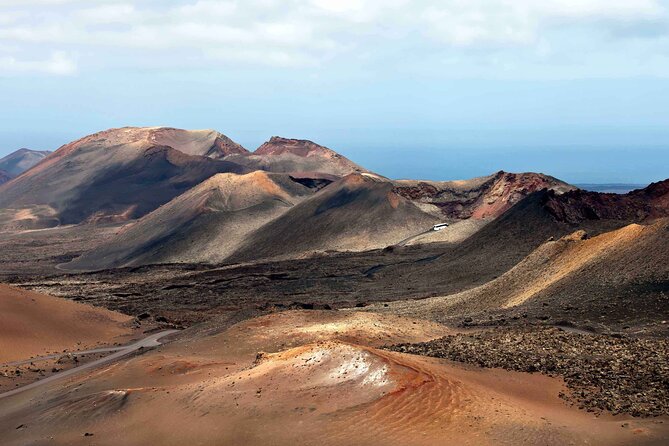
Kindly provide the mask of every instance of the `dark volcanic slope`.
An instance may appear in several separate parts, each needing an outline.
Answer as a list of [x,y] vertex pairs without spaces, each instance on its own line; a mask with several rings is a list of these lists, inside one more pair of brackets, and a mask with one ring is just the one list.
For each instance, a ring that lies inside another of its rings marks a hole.
[[12,176],[8,175],[10,174],[3,170],[0,170],[0,184],[7,182],[12,179]]
[[407,304],[392,304],[403,312],[442,319],[459,315],[474,315],[482,311],[513,309],[530,314],[550,312],[554,317],[581,321],[589,319],[593,323],[606,322],[608,326],[621,326],[631,323],[655,322],[669,313],[669,302],[666,297],[669,287],[669,219],[661,219],[650,225],[633,224],[588,239],[581,230],[555,241],[549,241],[539,247],[508,272],[496,279],[479,287],[454,295],[433,298]]
[[339,177],[354,173],[367,172],[367,170],[328,148],[307,140],[288,139],[275,136],[263,144],[254,152],[228,156],[228,160],[244,165],[254,170],[264,170],[274,172],[291,173],[302,176],[313,176],[317,173]]
[[[220,158],[223,136],[214,131],[190,131],[156,128],[124,128],[110,130],[89,136],[62,147],[48,157],[39,165],[0,188],[0,208],[21,209],[47,208],[50,220],[56,215],[61,224],[77,223],[90,219],[110,219],[121,220],[140,217],[213,175],[220,172],[244,173],[248,169],[233,163],[208,157],[213,154]],[[159,145],[168,142],[174,146]]]
[[[549,238],[560,238],[580,228],[593,235],[619,228],[631,223],[646,221],[650,214],[632,212],[618,213],[606,208],[599,209],[599,215],[583,201],[575,199],[582,195],[589,199],[608,194],[586,193],[577,191],[559,195],[551,191],[544,190],[532,194],[454,248],[445,250],[443,254],[426,263],[409,267],[402,265],[381,267],[374,273],[381,280],[400,280],[407,283],[428,280],[435,289],[447,294],[461,291],[463,284],[482,284],[509,270]],[[647,189],[635,192],[628,197],[628,205],[636,209],[648,206],[648,202],[663,203],[666,197],[658,192],[663,188],[653,184]],[[591,209],[577,224],[565,215],[576,215],[578,209]],[[664,208],[659,205],[653,207],[653,215],[661,213]],[[554,211],[561,208],[562,213]]]
[[[592,237],[630,225],[633,221],[598,219],[581,221],[578,225],[557,220],[550,209],[561,196],[543,191],[531,195],[463,242],[456,245],[429,244],[357,253],[331,253],[317,258],[222,266],[217,268],[200,265],[171,265],[104,271],[99,273],[38,279],[22,279],[15,282],[35,289],[88,301],[132,314],[158,311],[172,320],[187,322],[204,318],[209,314],[243,308],[262,308],[299,302],[339,307],[355,305],[359,303],[444,296],[472,289],[503,275],[550,238],[558,239],[579,229],[586,229]],[[336,238],[324,234],[341,233],[346,241],[349,210],[357,219],[351,220],[355,233],[374,227],[375,211],[384,207],[367,205],[375,200],[382,201],[388,197],[387,183],[375,183],[374,188],[345,186],[342,182],[325,189],[294,207],[281,217],[264,226],[253,236],[256,244],[250,243],[237,253],[251,257],[290,255],[314,247],[308,242],[315,240],[324,244]],[[634,296],[655,293],[645,310],[629,314],[637,319],[648,312],[667,291],[660,279],[654,283],[629,281],[629,287],[607,288],[607,284],[589,280],[588,268],[583,268],[579,281],[596,284],[597,289],[579,285],[565,290],[566,294],[578,292],[586,302],[588,293],[596,289],[594,296],[623,296],[619,302],[625,307]],[[596,321],[601,317],[616,318],[616,314],[604,306],[605,300],[592,312],[587,307],[547,303],[553,314],[563,314],[560,318],[573,321],[589,319]],[[651,259],[651,254],[664,244],[647,243],[642,250],[637,250],[632,254]],[[544,306],[540,303],[535,311],[526,310],[531,317],[543,317]],[[317,215],[316,211],[323,203],[338,203],[328,211]],[[367,200],[337,201],[335,197],[351,197],[363,195]],[[577,257],[569,254],[557,266]],[[619,262],[616,267],[624,276],[625,266]],[[36,249],[26,243],[20,251]],[[507,322],[514,315],[503,314]],[[363,203],[364,213],[355,203]],[[529,301],[543,302],[538,296]],[[381,227],[378,233],[383,234],[386,228]],[[454,322],[462,322],[464,315]]]
[[553,190],[557,193],[563,193],[574,189],[574,187],[555,178],[547,175],[535,173],[512,173],[500,171],[493,175],[467,180],[437,182],[408,180],[395,181],[396,186],[395,192],[404,197],[411,200],[420,205],[422,209],[447,220],[472,218],[476,219],[495,218],[501,215],[528,195],[543,189]]
[[558,220],[573,223],[578,223],[585,220],[600,219],[614,219],[634,221],[641,221],[645,219],[669,216],[669,179],[660,182],[654,183],[645,188],[632,191],[626,194],[600,193],[579,190],[571,191],[561,196],[551,196],[546,206],[554,217]]
[[12,177],[15,177],[37,164],[52,152],[48,151],[38,151],[22,148],[0,159],[0,171],[4,171]]
[[242,243],[247,235],[269,221],[284,213],[294,205],[312,194],[312,190],[295,181],[288,175],[256,171],[245,175],[219,174],[212,177],[120,231],[118,235],[67,265],[67,269],[85,269],[90,270],[152,263],[207,262],[221,262]]
[[362,174],[352,174],[330,185],[311,198],[294,207],[288,212],[249,235],[248,239],[229,260],[234,261],[311,254],[316,251],[337,250],[350,250],[359,251],[392,245],[407,237],[428,229],[439,220],[420,210],[412,203],[394,193],[392,183]]

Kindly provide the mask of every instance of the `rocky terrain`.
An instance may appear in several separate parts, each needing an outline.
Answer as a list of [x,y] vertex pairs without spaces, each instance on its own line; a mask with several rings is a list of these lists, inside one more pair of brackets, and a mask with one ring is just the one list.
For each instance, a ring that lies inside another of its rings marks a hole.
[[611,219],[640,221],[650,218],[656,218],[669,216],[669,180],[654,183],[645,188],[634,190],[626,194],[600,193],[576,190],[560,195],[551,195],[545,205],[548,210],[557,220],[575,224],[590,219]]
[[266,258],[292,257],[326,251],[362,251],[381,248],[394,244],[419,231],[430,229],[438,220],[420,209],[411,202],[394,193],[389,182],[361,174],[351,174],[325,188],[312,197],[295,206],[275,220],[260,228],[227,260],[235,262]]
[[438,357],[488,368],[497,368],[562,377],[570,390],[560,396],[584,409],[600,413],[607,411],[614,414],[630,414],[634,416],[655,417],[669,415],[669,342],[665,337],[661,339],[646,339],[617,335],[601,335],[594,333],[581,332],[566,328],[500,329],[471,334],[458,334],[423,343],[393,345],[388,348],[394,351]]

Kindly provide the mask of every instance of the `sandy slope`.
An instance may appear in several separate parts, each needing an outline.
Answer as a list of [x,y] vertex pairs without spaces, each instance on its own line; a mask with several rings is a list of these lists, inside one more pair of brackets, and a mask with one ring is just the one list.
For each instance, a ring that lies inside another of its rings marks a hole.
[[291,179],[288,175],[257,171],[246,175],[218,174],[169,202],[123,230],[115,237],[67,265],[62,266],[68,269],[98,269],[152,263],[205,262],[221,262],[246,240],[248,234],[284,213],[297,203],[312,194],[312,190]]
[[429,339],[445,331],[437,326],[395,317],[325,312],[290,312],[242,322],[222,332],[201,330],[183,334],[182,340],[93,373],[90,377],[79,377],[37,393],[18,395],[0,403],[0,431],[7,446],[37,442],[47,437],[50,444],[140,445],[144,444],[345,445],[466,445],[659,444],[666,439],[666,426],[644,421],[630,421],[631,428],[621,428],[621,420],[605,416],[598,418],[568,407],[556,395],[563,387],[559,381],[542,376],[490,370],[482,371],[438,360],[379,350],[379,327],[388,339]]
[[130,317],[106,310],[0,284],[0,363],[12,361],[64,350],[79,349],[100,344],[111,344],[130,334]]
[[390,304],[390,310],[408,314],[436,317],[447,315],[468,314],[484,310],[509,308],[528,303],[539,298],[554,305],[574,305],[597,308],[585,302],[596,300],[607,301],[613,305],[620,292],[629,292],[632,286],[638,289],[637,293],[632,292],[636,309],[642,308],[660,297],[663,285],[669,278],[669,219],[662,219],[650,225],[633,224],[589,239],[582,230],[557,240],[544,243],[513,268],[498,278],[479,287],[456,294],[413,302],[398,302]]

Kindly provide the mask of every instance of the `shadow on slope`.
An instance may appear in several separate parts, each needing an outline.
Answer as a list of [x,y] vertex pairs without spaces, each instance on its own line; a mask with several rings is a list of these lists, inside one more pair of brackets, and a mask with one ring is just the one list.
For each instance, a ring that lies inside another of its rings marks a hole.
[[249,233],[280,215],[311,194],[312,190],[293,180],[287,175],[257,171],[246,175],[226,174],[217,174],[120,231],[118,235],[67,265],[61,266],[67,269],[84,269],[91,270],[153,263],[188,262],[221,262],[243,242]]
[[439,220],[421,211],[409,201],[395,194],[391,183],[356,174],[352,174],[330,185],[309,199],[304,201],[277,219],[265,225],[249,236],[247,240],[228,260],[235,262],[262,259],[309,255],[317,251],[338,250],[360,251],[385,247],[429,228]]

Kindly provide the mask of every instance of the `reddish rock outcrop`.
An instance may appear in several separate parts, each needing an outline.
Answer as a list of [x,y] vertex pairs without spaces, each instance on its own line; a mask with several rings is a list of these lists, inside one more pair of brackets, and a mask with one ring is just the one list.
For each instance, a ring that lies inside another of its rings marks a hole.
[[436,206],[447,219],[486,218],[496,218],[531,193],[544,189],[555,190],[558,194],[575,188],[555,178],[546,175],[534,173],[510,173],[501,171],[491,176],[465,181],[435,182],[397,182],[395,192],[407,199]]

